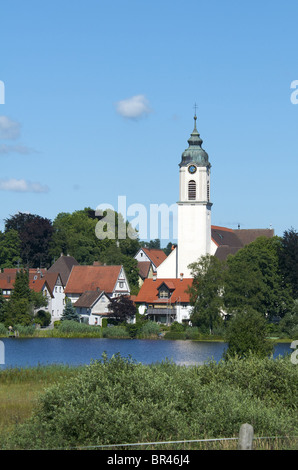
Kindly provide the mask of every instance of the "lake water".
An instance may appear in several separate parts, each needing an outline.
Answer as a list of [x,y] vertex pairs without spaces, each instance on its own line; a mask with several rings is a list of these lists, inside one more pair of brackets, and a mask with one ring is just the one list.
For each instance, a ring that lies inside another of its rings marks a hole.
[[[200,365],[209,360],[219,361],[228,345],[222,342],[205,342],[178,340],[148,340],[126,339],[109,339],[99,338],[93,339],[77,338],[73,339],[51,338],[32,338],[28,339],[12,338],[1,339],[4,358],[0,361],[0,369],[11,367],[30,367],[39,365],[66,364],[73,366],[88,364],[93,360],[101,359],[103,352],[110,358],[113,354],[120,353],[122,357],[129,357],[144,364],[160,362],[166,359],[171,360],[179,365]],[[280,343],[275,346],[274,357],[293,352],[289,343]]]

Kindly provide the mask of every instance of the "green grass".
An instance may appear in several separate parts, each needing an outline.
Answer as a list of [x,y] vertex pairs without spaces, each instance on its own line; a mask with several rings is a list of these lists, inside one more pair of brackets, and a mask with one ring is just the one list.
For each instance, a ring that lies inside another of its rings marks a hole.
[[79,368],[72,368],[65,366],[58,366],[46,366],[42,367],[18,369],[19,368],[12,368],[0,370],[0,433],[6,433],[13,429],[14,425],[21,423],[29,418],[37,405],[38,399],[47,387],[66,380],[75,375],[79,372]]

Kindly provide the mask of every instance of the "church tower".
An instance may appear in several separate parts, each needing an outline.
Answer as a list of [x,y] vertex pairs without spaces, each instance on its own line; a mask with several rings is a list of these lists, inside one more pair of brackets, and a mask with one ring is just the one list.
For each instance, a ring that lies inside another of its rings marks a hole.
[[179,192],[178,211],[177,246],[157,268],[157,278],[176,278],[180,277],[191,278],[191,272],[188,267],[191,263],[196,262],[202,255],[211,254],[211,208],[212,204],[210,201],[210,170],[211,166],[208,155],[202,147],[203,142],[197,130],[196,124],[197,118],[195,113],[194,120],[194,128],[188,141],[189,146],[182,154],[179,173]]
[[190,277],[190,272],[188,265],[196,261],[203,255],[209,254],[211,250],[211,208],[212,204],[210,201],[210,170],[211,166],[208,155],[202,147],[202,140],[196,126],[197,117],[195,113],[194,120],[194,128],[188,141],[189,146],[182,154],[182,158],[179,165],[180,169],[179,188],[178,215],[178,233],[177,262],[177,277],[183,274],[184,277]]

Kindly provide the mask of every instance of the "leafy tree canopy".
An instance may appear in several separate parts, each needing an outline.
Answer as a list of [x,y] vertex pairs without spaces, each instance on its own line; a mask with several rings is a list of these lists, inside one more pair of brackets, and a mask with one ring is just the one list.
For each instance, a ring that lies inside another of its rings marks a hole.
[[223,299],[222,292],[224,283],[225,267],[225,263],[221,261],[214,256],[208,255],[201,257],[198,261],[190,265],[193,278],[193,282],[192,286],[189,290],[190,296],[190,301],[193,308],[191,316],[191,321],[193,325],[212,332],[213,328],[221,323],[221,315],[220,315],[223,305]]
[[251,353],[260,357],[264,357],[271,353],[273,349],[273,343],[270,343],[266,338],[267,334],[266,321],[263,315],[249,307],[235,313],[235,314],[229,323],[226,335],[226,339],[228,343],[228,349],[225,353],[226,358],[237,355],[239,357],[246,357]]
[[290,292],[283,280],[279,267],[279,252],[281,244],[280,238],[276,237],[271,238],[259,237],[258,239],[241,249],[233,256],[229,256],[227,262],[228,267],[225,280],[224,294],[225,306],[230,311],[248,306],[266,315],[270,318],[277,315],[284,316],[286,312],[291,310],[293,305],[293,300]]
[[134,304],[128,297],[124,296],[120,296],[112,299],[109,305],[109,317],[121,322],[131,320],[136,314],[136,308]]
[[29,267],[45,267],[50,265],[49,250],[49,246],[53,232],[52,222],[48,219],[37,215],[23,213],[19,213],[5,220],[5,232],[7,233],[13,230],[17,232],[19,236],[21,244],[20,247],[20,257],[25,265]]
[[21,241],[20,236],[18,231],[14,229],[10,229],[3,233],[0,232],[0,268],[14,268],[22,264],[21,253]]
[[281,271],[285,281],[287,283],[291,286],[294,298],[298,300],[298,232],[292,228],[289,230],[284,232],[283,237],[281,241],[281,246],[279,252],[279,258]]

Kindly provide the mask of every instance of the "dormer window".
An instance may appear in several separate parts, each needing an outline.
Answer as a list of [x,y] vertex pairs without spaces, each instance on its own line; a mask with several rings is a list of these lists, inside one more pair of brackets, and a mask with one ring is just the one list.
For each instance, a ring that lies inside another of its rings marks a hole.
[[159,299],[169,299],[171,296],[171,291],[169,287],[164,283],[162,283],[158,289],[158,295]]
[[169,298],[169,291],[164,288],[160,290],[159,293],[159,297],[160,299]]

